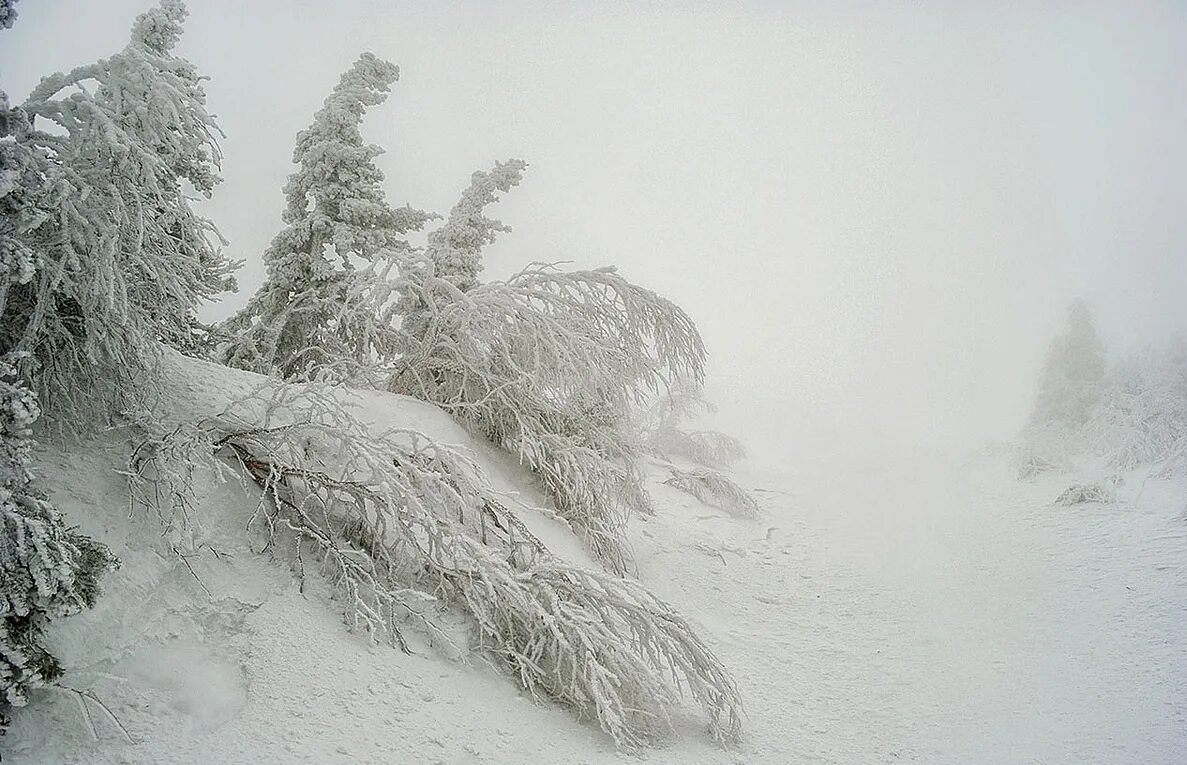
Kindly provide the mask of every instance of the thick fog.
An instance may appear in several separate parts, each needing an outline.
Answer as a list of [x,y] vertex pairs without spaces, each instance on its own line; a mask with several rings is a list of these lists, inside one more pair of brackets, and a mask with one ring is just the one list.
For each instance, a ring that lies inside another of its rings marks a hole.
[[[208,314],[217,318],[240,306],[260,282],[262,251],[277,230],[293,138],[362,49],[399,63],[403,75],[387,104],[368,115],[365,134],[389,152],[381,159],[391,201],[446,213],[472,172],[512,156],[529,161],[528,176],[494,211],[515,229],[487,254],[487,276],[505,276],[532,260],[618,265],[624,274],[676,300],[695,317],[710,347],[710,391],[727,426],[770,456],[770,444],[793,450],[1008,437],[1022,424],[1044,348],[1076,295],[1087,299],[1112,350],[1131,348],[1187,329],[1187,84],[1187,6],[1177,3],[918,4],[744,3],[726,11],[708,3],[530,4],[190,0],[191,17],[179,51],[210,76],[209,101],[225,132],[224,182],[203,210],[219,224],[233,256],[244,260],[240,290]],[[19,102],[40,76],[103,56],[124,45],[129,22],[148,0],[24,0],[17,29],[0,39],[0,68],[13,100]]]

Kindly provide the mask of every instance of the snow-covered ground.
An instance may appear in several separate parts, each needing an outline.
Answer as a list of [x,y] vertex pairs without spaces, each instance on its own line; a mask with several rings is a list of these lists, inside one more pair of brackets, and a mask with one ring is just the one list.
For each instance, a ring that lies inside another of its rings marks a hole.
[[[420,645],[412,656],[345,632],[339,610],[313,576],[301,587],[286,563],[253,553],[243,529],[255,501],[242,485],[209,483],[194,537],[181,559],[162,546],[159,522],[141,510],[130,515],[121,468],[131,447],[127,435],[115,430],[83,446],[43,451],[39,474],[71,521],[110,546],[123,561],[95,609],[54,626],[51,645],[70,669],[62,684],[91,691],[124,727],[123,732],[96,701],[65,691],[46,692],[19,715],[0,747],[8,763],[610,763],[638,758],[653,763],[1181,763],[1187,748],[1187,483],[1128,475],[1115,504],[1063,507],[1051,502],[1077,475],[1049,474],[1032,483],[1018,483],[1001,452],[964,456],[906,449],[883,457],[743,469],[737,477],[758,491],[766,508],[761,522],[734,519],[655,481],[656,517],[636,519],[630,529],[642,580],[692,619],[738,679],[748,708],[745,741],[732,751],[710,743],[692,711],[673,742],[635,755],[620,754],[594,724],[574,720],[564,709],[525,698],[511,681],[481,662],[451,661]],[[364,405],[377,421],[399,421],[476,449],[500,486],[536,502],[522,473],[430,408],[405,399],[371,394]],[[172,394],[179,408],[205,413],[251,380],[241,373],[183,362]],[[533,523],[555,546],[566,540],[543,516]]]

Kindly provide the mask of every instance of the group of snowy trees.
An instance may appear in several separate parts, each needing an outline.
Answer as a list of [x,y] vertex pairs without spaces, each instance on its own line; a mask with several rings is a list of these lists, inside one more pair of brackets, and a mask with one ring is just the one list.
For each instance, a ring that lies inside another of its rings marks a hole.
[[678,379],[699,385],[703,372],[704,346],[692,320],[676,305],[606,269],[568,272],[537,263],[505,281],[480,281],[482,248],[509,228],[484,213],[489,204],[520,183],[527,163],[512,159],[475,174],[444,222],[427,234],[427,246],[415,249],[405,238],[437,217],[409,207],[395,208],[386,201],[374,158],[383,150],[363,142],[359,127],[367,107],[381,102],[399,75],[396,66],[364,53],[333,90],[309,127],[298,135],[293,160],[299,167],[286,184],[285,226],[266,251],[267,279],[243,310],[218,329],[214,356],[224,364],[288,379],[325,379],[384,388],[436,403],[512,454],[538,475],[560,514],[613,570],[622,573],[630,567],[621,532],[628,513],[650,509],[638,463],[642,452],[629,419],[634,408]]
[[[642,469],[645,455],[664,453],[701,463],[691,473],[671,465],[671,484],[728,509],[753,514],[755,501],[718,470],[741,456],[739,444],[719,434],[683,431],[688,406],[670,391],[698,391],[706,352],[694,323],[678,306],[607,268],[576,272],[536,263],[507,280],[482,282],[482,249],[509,228],[484,214],[487,207],[520,182],[527,163],[512,159],[477,172],[447,218],[387,202],[375,159],[383,149],[364,142],[359,128],[367,108],[383,101],[399,74],[397,67],[367,52],[343,76],[297,139],[281,229],[264,254],[266,280],[240,313],[211,328],[195,318],[200,302],[235,286],[218,231],[190,208],[188,194],[211,194],[219,179],[218,127],[206,110],[202,79],[191,63],[172,54],[187,12],[180,0],[164,0],[135,21],[127,47],[110,58],[44,79],[18,108],[0,94],[0,453],[4,469],[0,500],[0,732],[8,710],[59,671],[38,640],[46,620],[93,604],[99,576],[116,562],[101,545],[66,528],[30,475],[31,425],[43,407],[56,431],[79,434],[117,421],[142,435],[128,468],[133,496],[189,505],[195,463],[208,459],[234,464],[261,489],[258,533],[316,557],[346,596],[353,625],[402,644],[400,624],[407,621],[437,635],[432,603],[458,608],[471,616],[478,648],[501,661],[521,683],[593,716],[621,745],[637,744],[668,727],[668,709],[682,689],[702,703],[716,739],[731,740],[740,732],[740,703],[733,680],[680,616],[625,575],[632,567],[623,531],[629,513],[651,509]],[[611,573],[583,569],[556,559],[497,497],[471,459],[412,430],[375,435],[340,403],[343,387],[383,389],[433,402],[515,457],[538,477],[562,519],[585,540]],[[150,401],[161,355],[167,347],[268,376],[256,395],[200,423],[172,423]],[[638,414],[656,402],[670,410],[641,431]],[[10,0],[0,0],[0,27],[14,19]],[[421,247],[408,239],[439,219]]]
[[1024,434],[1024,453],[1020,472],[1024,477],[1058,466],[1084,453],[1104,461],[1106,468],[1123,472],[1143,464],[1160,466],[1165,473],[1187,469],[1187,346],[1181,339],[1109,363],[1087,306],[1080,300],[1071,305],[1066,330],[1052,342],[1045,361],[1036,402]]

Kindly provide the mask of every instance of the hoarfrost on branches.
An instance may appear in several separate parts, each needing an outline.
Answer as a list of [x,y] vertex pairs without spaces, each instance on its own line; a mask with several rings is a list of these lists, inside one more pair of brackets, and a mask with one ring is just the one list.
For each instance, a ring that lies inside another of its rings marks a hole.
[[632,409],[676,378],[701,379],[705,347],[690,317],[675,304],[622,278],[613,268],[566,272],[547,266],[532,266],[505,281],[487,282],[464,293],[432,272],[420,272],[404,289],[418,290],[430,307],[429,320],[398,365],[389,388],[437,403],[513,454],[540,477],[561,515],[586,537],[594,551],[615,570],[626,570],[630,563],[620,532],[630,510],[650,511],[637,460],[642,452],[629,417]]
[[492,490],[478,465],[464,454],[410,429],[371,434],[326,385],[296,386],[274,382],[194,427],[179,426],[150,438],[137,449],[129,469],[135,494],[146,501],[189,494],[190,461],[195,454],[220,455],[238,464],[262,491],[259,504],[248,525],[267,549],[292,552],[302,577],[306,560],[315,560],[344,597],[349,625],[407,648],[403,627],[411,622],[440,644],[457,648],[437,616],[443,606],[457,606],[471,618],[474,649],[496,660],[527,690],[550,697],[595,720],[620,746],[631,747],[671,732],[671,711],[685,690],[704,708],[713,737],[725,743],[740,735],[740,701],[734,680],[681,616],[635,581],[577,567],[556,559],[522,522],[508,501]]
[[[19,362],[30,369],[46,404],[106,415],[123,407],[147,385],[159,342],[191,350],[202,331],[195,317],[198,303],[234,286],[231,264],[218,249],[221,240],[212,224],[193,213],[185,194],[188,187],[208,196],[218,181],[217,127],[206,110],[201,78],[192,64],[171,54],[187,12],[180,2],[168,0],[136,19],[128,46],[108,59],[44,78],[19,109],[0,103],[0,240],[0,347],[29,352]],[[40,129],[41,121],[55,126],[53,131]]]

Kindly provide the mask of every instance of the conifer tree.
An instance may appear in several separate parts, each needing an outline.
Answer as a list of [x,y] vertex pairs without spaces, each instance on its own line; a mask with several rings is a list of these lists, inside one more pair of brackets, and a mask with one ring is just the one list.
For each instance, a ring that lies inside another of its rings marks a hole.
[[312,125],[298,134],[292,160],[300,168],[290,176],[284,190],[287,201],[283,219],[286,224],[265,252],[266,280],[245,308],[220,328],[228,340],[215,352],[218,359],[232,366],[290,379],[329,369],[338,378],[351,378],[374,363],[391,358],[395,354],[394,270],[411,249],[404,234],[422,227],[431,216],[408,206],[394,210],[387,202],[382,187],[383,175],[373,161],[384,150],[363,140],[359,127],[367,108],[382,103],[400,74],[396,66],[365,52],[343,76],[314,117]]

